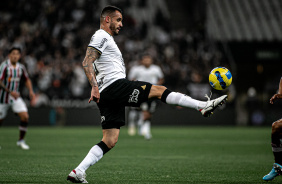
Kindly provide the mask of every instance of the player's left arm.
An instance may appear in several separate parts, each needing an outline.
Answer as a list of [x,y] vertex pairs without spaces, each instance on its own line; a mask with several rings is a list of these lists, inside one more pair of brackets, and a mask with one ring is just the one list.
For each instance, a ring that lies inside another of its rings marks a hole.
[[35,95],[33,89],[32,83],[30,79],[28,78],[27,77],[25,84],[26,86],[29,91],[29,95],[31,100],[34,99]]

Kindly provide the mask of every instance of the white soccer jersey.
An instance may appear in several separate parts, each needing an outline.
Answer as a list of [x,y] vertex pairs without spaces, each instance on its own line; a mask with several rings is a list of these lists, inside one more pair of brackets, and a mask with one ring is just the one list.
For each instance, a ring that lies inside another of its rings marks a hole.
[[156,85],[158,81],[162,78],[163,78],[163,74],[160,67],[156,65],[152,64],[149,68],[147,68],[143,65],[137,66],[132,67],[132,68],[130,71],[128,76],[129,80],[135,80],[148,82],[152,84]]
[[100,56],[93,64],[96,75],[96,78],[100,92],[115,81],[126,77],[126,74],[124,61],[121,53],[119,49],[112,36],[104,30],[102,29],[98,29],[92,37],[90,42],[88,46],[95,48],[100,54]]

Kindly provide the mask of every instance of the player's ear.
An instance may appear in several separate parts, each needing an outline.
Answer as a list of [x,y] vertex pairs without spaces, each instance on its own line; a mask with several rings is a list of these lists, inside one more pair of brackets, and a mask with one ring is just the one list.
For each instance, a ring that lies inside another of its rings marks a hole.
[[110,16],[106,16],[105,19],[105,20],[108,24],[110,21]]

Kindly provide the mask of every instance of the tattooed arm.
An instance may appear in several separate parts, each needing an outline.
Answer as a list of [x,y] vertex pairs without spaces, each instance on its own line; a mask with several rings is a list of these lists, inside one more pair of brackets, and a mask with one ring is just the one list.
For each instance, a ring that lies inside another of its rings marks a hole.
[[92,87],[91,94],[91,96],[88,102],[89,103],[92,101],[99,103],[100,95],[97,82],[96,79],[96,77],[93,65],[94,61],[98,58],[99,58],[100,55],[97,50],[93,49],[95,48],[88,47],[86,53],[86,55],[82,63],[84,70],[89,82]]

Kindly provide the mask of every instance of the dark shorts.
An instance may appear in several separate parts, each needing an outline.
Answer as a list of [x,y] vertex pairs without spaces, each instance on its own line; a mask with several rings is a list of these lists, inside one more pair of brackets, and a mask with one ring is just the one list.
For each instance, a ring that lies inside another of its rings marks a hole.
[[139,107],[142,102],[148,101],[148,98],[152,84],[147,82],[137,81],[130,81],[126,79],[119,79],[105,89],[100,93],[100,102],[97,104],[99,108],[101,116],[101,124],[103,129],[119,128],[125,125],[125,106]]

